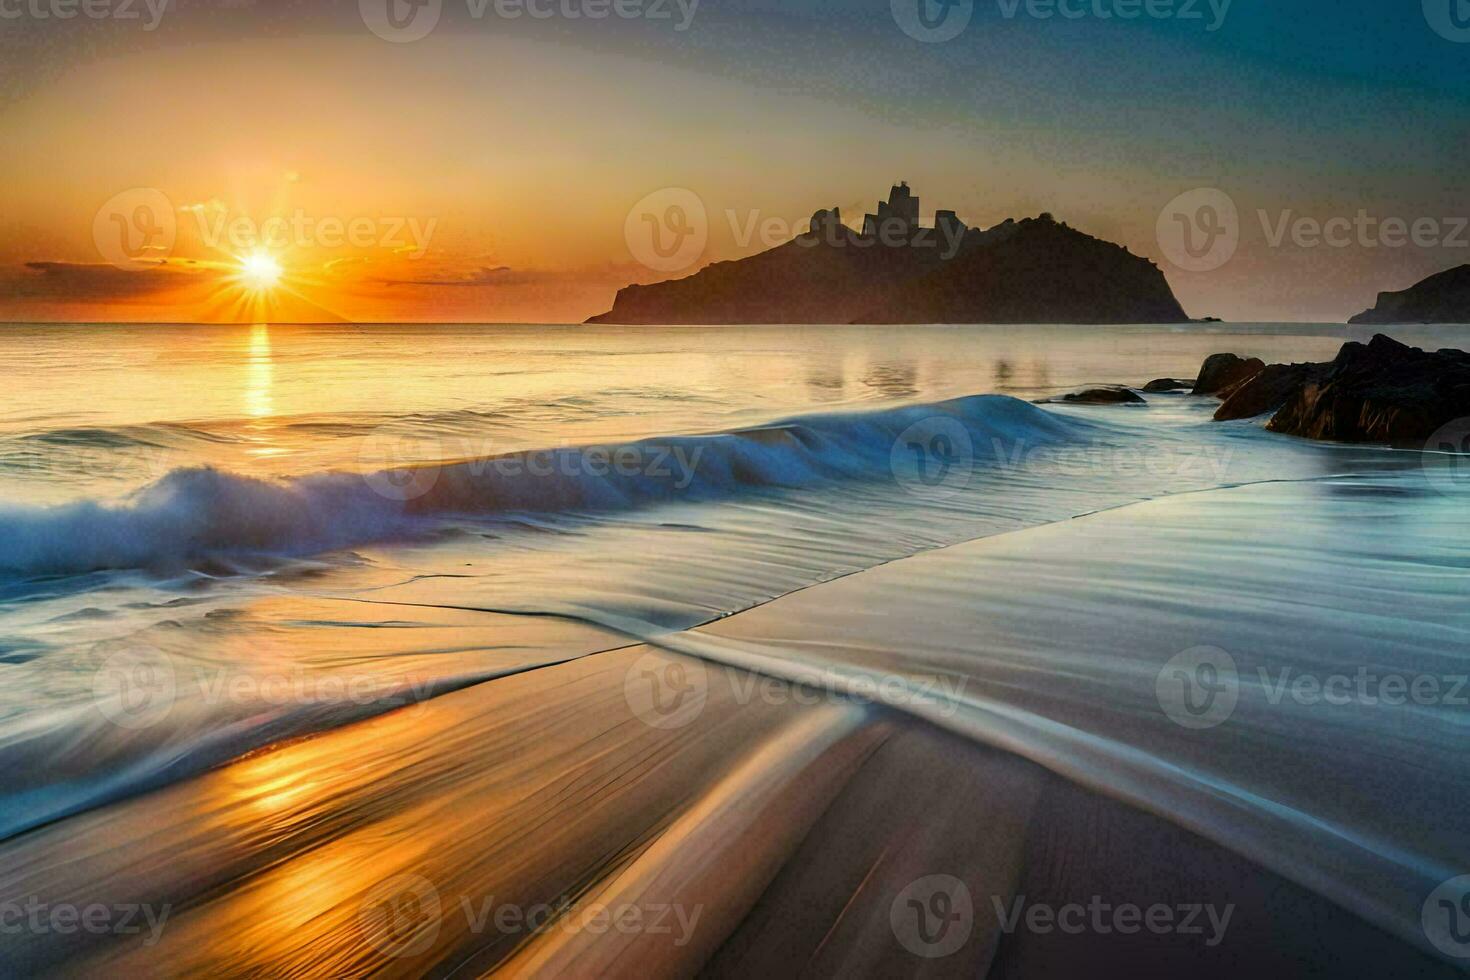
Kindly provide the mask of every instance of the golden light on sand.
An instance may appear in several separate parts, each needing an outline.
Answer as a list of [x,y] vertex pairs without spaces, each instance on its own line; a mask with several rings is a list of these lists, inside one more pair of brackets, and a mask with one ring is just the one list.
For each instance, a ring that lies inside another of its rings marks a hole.
[[246,288],[256,291],[265,291],[273,288],[280,282],[283,270],[278,260],[268,252],[258,250],[241,258],[238,278]]

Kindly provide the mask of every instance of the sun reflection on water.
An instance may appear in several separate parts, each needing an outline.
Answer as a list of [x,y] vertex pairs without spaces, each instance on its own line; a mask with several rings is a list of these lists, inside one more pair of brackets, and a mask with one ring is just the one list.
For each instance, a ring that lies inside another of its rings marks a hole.
[[274,442],[274,427],[263,422],[274,415],[274,367],[269,324],[257,323],[251,327],[245,358],[246,375],[243,383],[244,413],[247,418],[258,421],[251,426],[250,440],[253,444],[247,452],[258,457],[279,455],[286,450]]

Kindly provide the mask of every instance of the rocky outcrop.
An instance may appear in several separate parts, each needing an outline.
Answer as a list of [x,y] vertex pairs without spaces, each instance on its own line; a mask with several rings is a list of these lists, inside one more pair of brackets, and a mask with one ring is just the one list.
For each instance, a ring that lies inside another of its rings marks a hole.
[[952,212],[941,211],[934,229],[917,226],[918,199],[900,184],[862,234],[842,225],[836,208],[815,212],[808,234],[739,261],[715,263],[688,277],[649,285],[631,285],[619,291],[611,310],[587,322],[646,324],[800,323],[1156,323],[1189,321],[1158,266],[1124,248],[1081,233],[1047,215],[1020,221],[1009,220],[985,230],[969,228]]
[[1067,394],[1062,396],[1059,401],[1071,403],[1109,405],[1114,404],[1125,404],[1142,405],[1147,403],[1138,394],[1126,388],[1114,387],[1100,387]]
[[1272,430],[1316,439],[1420,445],[1434,432],[1454,420],[1470,417],[1470,352],[1446,349],[1428,352],[1399,343],[1384,335],[1375,335],[1368,344],[1348,342],[1320,376],[1309,379],[1295,391],[1267,425]]
[[1239,384],[1264,369],[1265,363],[1258,358],[1243,358],[1231,353],[1217,353],[1209,356],[1204,362],[1191,393],[1199,395],[1218,394]]
[[1213,416],[1217,420],[1228,420],[1254,417],[1281,408],[1301,386],[1325,373],[1326,364],[1299,363],[1295,364],[1275,364],[1266,366],[1252,376],[1221,392],[1223,403]]
[[1429,277],[1406,290],[1379,293],[1375,307],[1351,318],[1349,323],[1357,324],[1470,323],[1470,263]]
[[1144,385],[1141,390],[1147,393],[1163,393],[1185,391],[1191,391],[1197,383],[1197,379],[1162,378],[1153,380]]
[[1367,343],[1346,342],[1332,362],[1264,365],[1257,359],[1243,359],[1233,354],[1215,354],[1205,361],[1196,390],[1208,388],[1224,400],[1214,416],[1218,420],[1243,419],[1275,411],[1266,428],[1313,439],[1420,446],[1438,429],[1460,418],[1470,423],[1470,353],[1447,349],[1431,352],[1413,348],[1380,334]]

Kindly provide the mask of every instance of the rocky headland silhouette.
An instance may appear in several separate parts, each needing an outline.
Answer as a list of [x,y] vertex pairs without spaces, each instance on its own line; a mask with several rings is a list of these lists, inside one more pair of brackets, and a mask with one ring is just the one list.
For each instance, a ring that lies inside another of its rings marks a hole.
[[1405,324],[1470,323],[1470,263],[1431,276],[1405,290],[1379,292],[1375,307],[1351,318],[1349,322],[1353,324]]
[[846,226],[837,207],[815,211],[806,234],[747,258],[711,264],[690,276],[649,285],[631,285],[620,290],[610,311],[588,319],[590,323],[646,324],[803,323],[1170,323],[1190,320],[1156,264],[1122,247],[1080,232],[1046,214],[1020,220],[1009,219],[988,229],[969,228],[953,211],[937,210],[932,228],[920,225],[919,198],[901,181],[864,221],[861,232]]

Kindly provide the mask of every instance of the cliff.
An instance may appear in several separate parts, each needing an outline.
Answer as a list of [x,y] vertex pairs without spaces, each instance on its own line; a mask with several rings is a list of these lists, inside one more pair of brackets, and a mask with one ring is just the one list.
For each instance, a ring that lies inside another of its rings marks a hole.
[[1463,265],[1427,278],[1406,290],[1379,293],[1375,307],[1351,318],[1348,322],[1357,324],[1470,323],[1470,265]]

